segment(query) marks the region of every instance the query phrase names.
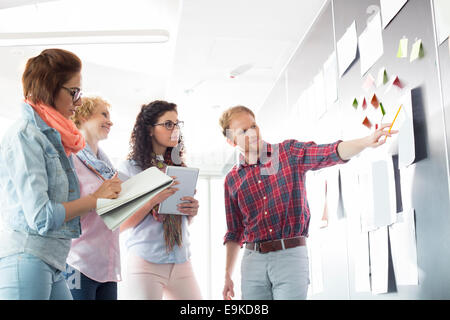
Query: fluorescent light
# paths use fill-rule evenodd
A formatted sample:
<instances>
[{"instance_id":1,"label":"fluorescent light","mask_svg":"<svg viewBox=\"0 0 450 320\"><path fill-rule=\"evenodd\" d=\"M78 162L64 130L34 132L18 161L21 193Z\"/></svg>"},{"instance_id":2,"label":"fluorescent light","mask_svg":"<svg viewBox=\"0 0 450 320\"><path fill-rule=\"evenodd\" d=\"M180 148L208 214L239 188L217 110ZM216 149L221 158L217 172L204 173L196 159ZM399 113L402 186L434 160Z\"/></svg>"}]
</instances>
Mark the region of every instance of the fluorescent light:
<instances>
[{"instance_id":1,"label":"fluorescent light","mask_svg":"<svg viewBox=\"0 0 450 320\"><path fill-rule=\"evenodd\" d=\"M120 44L143 43L163 43L169 41L169 31L161 29L142 30L116 30L94 31L79 31L57 32L40 32L18 33L0 33L0 47L23 46L36 46L59 45L72 45L95 44Z\"/></svg>"}]
</instances>

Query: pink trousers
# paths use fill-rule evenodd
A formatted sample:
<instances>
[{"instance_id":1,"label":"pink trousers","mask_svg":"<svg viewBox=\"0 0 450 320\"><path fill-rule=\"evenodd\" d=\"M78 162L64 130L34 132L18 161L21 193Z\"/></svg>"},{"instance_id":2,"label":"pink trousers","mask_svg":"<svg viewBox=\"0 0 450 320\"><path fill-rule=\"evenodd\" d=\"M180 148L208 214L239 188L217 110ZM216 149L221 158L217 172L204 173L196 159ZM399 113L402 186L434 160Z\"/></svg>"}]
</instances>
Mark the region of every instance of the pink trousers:
<instances>
[{"instance_id":1,"label":"pink trousers","mask_svg":"<svg viewBox=\"0 0 450 320\"><path fill-rule=\"evenodd\" d=\"M201 300L202 298L199 286L195 278L190 260L181 264L157 264L149 262L136 255L129 253L125 288L127 293L126 298L132 300L160 300L163 298L171 300Z\"/></svg>"}]
</instances>

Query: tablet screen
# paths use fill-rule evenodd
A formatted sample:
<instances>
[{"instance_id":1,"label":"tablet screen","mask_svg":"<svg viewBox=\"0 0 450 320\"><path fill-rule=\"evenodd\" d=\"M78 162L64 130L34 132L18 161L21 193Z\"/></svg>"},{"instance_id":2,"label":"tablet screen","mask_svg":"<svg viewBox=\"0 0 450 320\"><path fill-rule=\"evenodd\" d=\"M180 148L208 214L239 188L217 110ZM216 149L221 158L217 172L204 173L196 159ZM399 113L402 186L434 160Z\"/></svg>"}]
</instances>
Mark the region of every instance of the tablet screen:
<instances>
[{"instance_id":1,"label":"tablet screen","mask_svg":"<svg viewBox=\"0 0 450 320\"><path fill-rule=\"evenodd\" d=\"M180 199L187 196L194 197L199 172L198 168L181 167L173 166L168 166L166 169L166 174L169 176L175 176L179 184L174 187L179 189L179 190L160 204L158 212L160 214L173 214L186 215L179 212L177 206L178 204L184 202Z\"/></svg>"}]
</instances>

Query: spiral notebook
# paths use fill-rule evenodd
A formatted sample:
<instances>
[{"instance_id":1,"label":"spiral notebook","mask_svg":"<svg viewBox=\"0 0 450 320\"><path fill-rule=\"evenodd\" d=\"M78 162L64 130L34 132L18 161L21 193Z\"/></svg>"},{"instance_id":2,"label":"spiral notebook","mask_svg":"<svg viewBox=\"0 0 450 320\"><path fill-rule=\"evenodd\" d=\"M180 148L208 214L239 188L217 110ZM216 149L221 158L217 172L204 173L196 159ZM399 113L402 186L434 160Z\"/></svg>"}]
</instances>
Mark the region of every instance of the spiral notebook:
<instances>
[{"instance_id":1,"label":"spiral notebook","mask_svg":"<svg viewBox=\"0 0 450 320\"><path fill-rule=\"evenodd\" d=\"M151 167L134 176L122 183L122 190L117 199L98 199L96 209L97 213L103 220L108 228L112 230L116 229L118 227L148 201L162 191L167 188L173 183L173 179L155 167Z\"/></svg>"}]
</instances>

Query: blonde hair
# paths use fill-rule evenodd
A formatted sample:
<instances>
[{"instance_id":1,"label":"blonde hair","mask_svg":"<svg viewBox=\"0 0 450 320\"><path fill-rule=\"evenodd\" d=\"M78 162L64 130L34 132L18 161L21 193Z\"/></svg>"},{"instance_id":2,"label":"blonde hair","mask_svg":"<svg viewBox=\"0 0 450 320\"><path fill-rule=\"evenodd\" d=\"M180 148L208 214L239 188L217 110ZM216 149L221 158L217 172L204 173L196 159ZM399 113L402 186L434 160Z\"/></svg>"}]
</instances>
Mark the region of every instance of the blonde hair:
<instances>
[{"instance_id":1,"label":"blonde hair","mask_svg":"<svg viewBox=\"0 0 450 320\"><path fill-rule=\"evenodd\" d=\"M229 126L234 115L238 114L239 113L245 112L249 114L254 118L255 118L255 116L253 112L248 108L244 106L238 105L239 106L232 107L223 112L219 120L219 123L222 128L222 132L225 137L226 137L226 130L229 129Z\"/></svg>"},{"instance_id":2,"label":"blonde hair","mask_svg":"<svg viewBox=\"0 0 450 320\"><path fill-rule=\"evenodd\" d=\"M75 113L71 118L71 119L75 124L78 128L80 128L82 123L91 117L91 116L94 112L97 106L101 105L105 105L109 108L111 108L110 104L106 101L98 96L93 96L95 97L83 97L82 100L82 105L76 109Z\"/></svg>"}]
</instances>

